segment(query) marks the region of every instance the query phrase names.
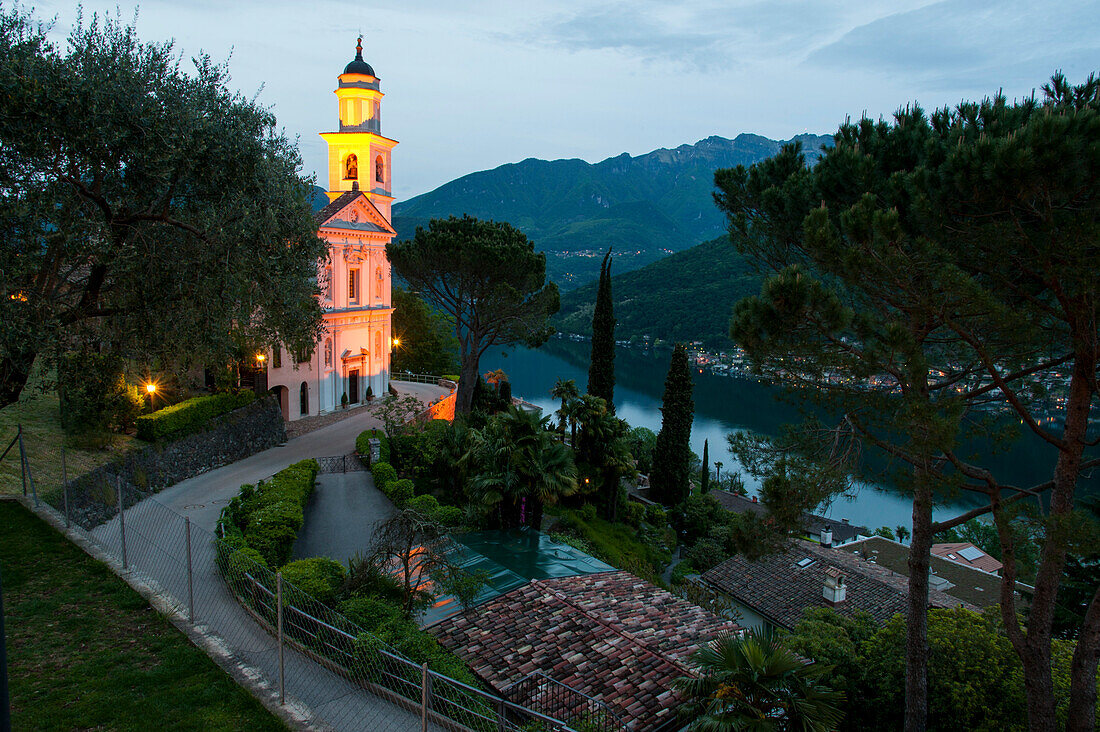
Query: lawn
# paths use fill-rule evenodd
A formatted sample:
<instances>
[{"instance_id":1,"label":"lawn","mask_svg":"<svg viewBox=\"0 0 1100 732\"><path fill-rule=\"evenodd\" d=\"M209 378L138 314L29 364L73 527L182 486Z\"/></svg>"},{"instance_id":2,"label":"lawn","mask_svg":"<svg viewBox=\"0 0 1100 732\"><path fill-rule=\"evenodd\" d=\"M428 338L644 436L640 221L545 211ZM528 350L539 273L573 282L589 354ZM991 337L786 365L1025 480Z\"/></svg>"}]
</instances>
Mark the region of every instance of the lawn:
<instances>
[{"instance_id":1,"label":"lawn","mask_svg":"<svg viewBox=\"0 0 1100 732\"><path fill-rule=\"evenodd\" d=\"M642 531L622 523L612 523L597 517L584 517L579 510L564 510L557 526L559 530L564 530L567 536L572 535L583 539L584 545L574 545L610 565L630 572L659 586L665 587L660 575L671 558L668 551L642 539Z\"/></svg>"},{"instance_id":2,"label":"lawn","mask_svg":"<svg viewBox=\"0 0 1100 732\"><path fill-rule=\"evenodd\" d=\"M279 730L287 728L121 580L19 504L5 500L0 503L0 566L2 572L13 728L23 730L90 729L101 730L199 730L222 729Z\"/></svg>"},{"instance_id":3,"label":"lawn","mask_svg":"<svg viewBox=\"0 0 1100 732\"><path fill-rule=\"evenodd\" d=\"M62 431L60 421L59 401L54 391L42 392L33 384L29 384L19 401L0 410L0 453L4 450L17 432L17 425L22 423L24 431L24 442L31 468L39 487L58 487L61 483L61 449ZM108 446L104 448L78 449L70 440L66 442L68 476L72 478L108 462L131 448L137 442L133 437L125 435L112 435ZM0 494L14 494L22 491L20 463L16 446L0 464Z\"/></svg>"}]
</instances>

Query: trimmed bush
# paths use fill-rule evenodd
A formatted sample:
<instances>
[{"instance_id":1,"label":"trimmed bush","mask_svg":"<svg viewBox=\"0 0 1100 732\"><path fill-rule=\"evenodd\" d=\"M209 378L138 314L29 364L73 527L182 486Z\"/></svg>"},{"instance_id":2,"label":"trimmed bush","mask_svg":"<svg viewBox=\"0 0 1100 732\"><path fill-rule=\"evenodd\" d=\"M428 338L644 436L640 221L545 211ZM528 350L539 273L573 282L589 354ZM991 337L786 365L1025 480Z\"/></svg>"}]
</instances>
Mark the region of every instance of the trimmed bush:
<instances>
[{"instance_id":1,"label":"trimmed bush","mask_svg":"<svg viewBox=\"0 0 1100 732\"><path fill-rule=\"evenodd\" d=\"M390 463L390 446L389 441L383 430L377 429L371 429L360 433L356 439L356 451L369 465L371 453L370 450L369 440L376 438L380 439L380 462Z\"/></svg>"},{"instance_id":2,"label":"trimmed bush","mask_svg":"<svg viewBox=\"0 0 1100 732\"><path fill-rule=\"evenodd\" d=\"M405 507L406 508L415 510L434 520L440 508L438 501L434 496L428 495L420 495L412 498L407 501Z\"/></svg>"},{"instance_id":3,"label":"trimmed bush","mask_svg":"<svg viewBox=\"0 0 1100 732\"><path fill-rule=\"evenodd\" d=\"M283 579L326 605L330 606L334 605L345 577L345 569L339 562L327 557L314 557L291 562L282 568Z\"/></svg>"},{"instance_id":4,"label":"trimmed bush","mask_svg":"<svg viewBox=\"0 0 1100 732\"><path fill-rule=\"evenodd\" d=\"M650 504L645 507L645 520L652 525L658 528L663 528L667 523L667 513L659 504Z\"/></svg>"},{"instance_id":5,"label":"trimmed bush","mask_svg":"<svg viewBox=\"0 0 1100 732\"><path fill-rule=\"evenodd\" d=\"M401 608L394 602L387 601L376 597L355 597L341 603L337 608L339 612L362 628L372 630L390 620L401 616Z\"/></svg>"},{"instance_id":6,"label":"trimmed bush","mask_svg":"<svg viewBox=\"0 0 1100 732\"><path fill-rule=\"evenodd\" d=\"M293 464L266 481L254 486L245 484L238 494L222 512L220 519L227 542L240 543L238 534L243 536L244 544L259 552L268 566L281 566L289 560L291 549L304 520L304 509L312 492L319 467L315 460L310 459Z\"/></svg>"},{"instance_id":7,"label":"trimmed bush","mask_svg":"<svg viewBox=\"0 0 1100 732\"><path fill-rule=\"evenodd\" d=\"M189 434L201 431L211 419L244 406L255 400L256 396L250 389L234 393L222 393L192 398L136 419L137 438L147 441L157 441L174 440Z\"/></svg>"},{"instance_id":8,"label":"trimmed bush","mask_svg":"<svg viewBox=\"0 0 1100 732\"><path fill-rule=\"evenodd\" d=\"M462 509L456 506L440 506L435 515L435 520L445 526L450 527L458 526L462 523L463 517Z\"/></svg>"},{"instance_id":9,"label":"trimmed bush","mask_svg":"<svg viewBox=\"0 0 1100 732\"><path fill-rule=\"evenodd\" d=\"M386 493L386 484L397 479L397 473L393 466L387 462L382 461L371 465L370 469L374 482L376 488L385 493Z\"/></svg>"},{"instance_id":10,"label":"trimmed bush","mask_svg":"<svg viewBox=\"0 0 1100 732\"><path fill-rule=\"evenodd\" d=\"M399 479L388 483L384 491L397 508L404 508L408 501L414 497L415 491L413 481L406 479Z\"/></svg>"}]
</instances>

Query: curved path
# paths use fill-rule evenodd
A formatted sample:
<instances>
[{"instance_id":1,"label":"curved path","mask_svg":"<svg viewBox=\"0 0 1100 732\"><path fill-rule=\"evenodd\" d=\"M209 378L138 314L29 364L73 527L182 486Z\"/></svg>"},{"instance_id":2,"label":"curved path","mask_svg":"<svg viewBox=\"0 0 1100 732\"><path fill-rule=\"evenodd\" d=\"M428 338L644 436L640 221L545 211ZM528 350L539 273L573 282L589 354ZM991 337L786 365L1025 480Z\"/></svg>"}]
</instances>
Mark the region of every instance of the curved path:
<instances>
[{"instance_id":1,"label":"curved path","mask_svg":"<svg viewBox=\"0 0 1100 732\"><path fill-rule=\"evenodd\" d=\"M183 481L156 494L156 500L179 513L190 517L193 524L210 531L214 531L221 508L238 492L241 485L265 479L294 462L313 457L345 455L354 451L356 438L363 430L382 427L381 421L367 408L348 418L293 439L283 445L266 450L229 465ZM426 403L449 393L447 388L433 385L394 381L393 386L402 394L413 394Z\"/></svg>"},{"instance_id":2,"label":"curved path","mask_svg":"<svg viewBox=\"0 0 1100 732\"><path fill-rule=\"evenodd\" d=\"M392 502L375 487L371 473L364 471L318 475L318 484L305 510L305 521L293 548L293 559L323 556L332 558L346 565L349 559L368 550L376 525L394 515L395 508Z\"/></svg>"}]
</instances>

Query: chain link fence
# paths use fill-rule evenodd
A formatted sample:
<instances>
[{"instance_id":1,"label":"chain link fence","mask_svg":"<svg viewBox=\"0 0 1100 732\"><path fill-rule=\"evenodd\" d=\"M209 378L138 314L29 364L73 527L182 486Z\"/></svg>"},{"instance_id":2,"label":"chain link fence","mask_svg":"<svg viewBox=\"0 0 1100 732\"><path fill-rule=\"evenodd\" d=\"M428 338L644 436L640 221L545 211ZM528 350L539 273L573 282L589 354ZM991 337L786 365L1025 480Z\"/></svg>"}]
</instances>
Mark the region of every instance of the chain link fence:
<instances>
[{"instance_id":1,"label":"chain link fence","mask_svg":"<svg viewBox=\"0 0 1100 732\"><path fill-rule=\"evenodd\" d=\"M310 728L331 730L489 732L578 732L572 726L508 699L465 684L410 661L348 619L200 527L163 504L147 492L108 475L95 484L72 485L65 477L59 486L37 485L17 439L25 479L27 503L39 512L53 517L115 559L198 631L213 641Z\"/></svg>"}]
</instances>

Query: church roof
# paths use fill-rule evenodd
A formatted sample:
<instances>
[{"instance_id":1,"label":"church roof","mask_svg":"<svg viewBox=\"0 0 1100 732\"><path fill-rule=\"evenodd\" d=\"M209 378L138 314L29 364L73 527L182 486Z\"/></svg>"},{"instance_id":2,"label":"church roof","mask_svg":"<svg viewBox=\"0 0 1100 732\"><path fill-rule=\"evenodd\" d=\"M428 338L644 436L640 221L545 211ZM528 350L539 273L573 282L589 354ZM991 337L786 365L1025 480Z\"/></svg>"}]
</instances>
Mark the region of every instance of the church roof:
<instances>
[{"instance_id":1,"label":"church roof","mask_svg":"<svg viewBox=\"0 0 1100 732\"><path fill-rule=\"evenodd\" d=\"M360 37L357 44L356 51L357 51L355 59L346 66L343 74L362 74L372 76L376 76L374 70L369 64L365 62L362 56L362 38Z\"/></svg>"},{"instance_id":2,"label":"church roof","mask_svg":"<svg viewBox=\"0 0 1100 732\"><path fill-rule=\"evenodd\" d=\"M375 205L360 191L356 190L343 193L314 214L315 222L318 227L374 232L396 235L395 232ZM366 220L352 221L336 218L339 213L354 205L357 201L361 201L363 206L368 209L369 214L375 221Z\"/></svg>"}]
</instances>

